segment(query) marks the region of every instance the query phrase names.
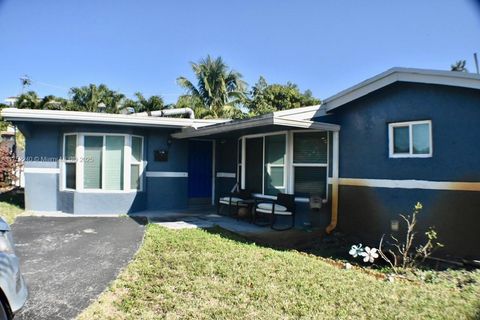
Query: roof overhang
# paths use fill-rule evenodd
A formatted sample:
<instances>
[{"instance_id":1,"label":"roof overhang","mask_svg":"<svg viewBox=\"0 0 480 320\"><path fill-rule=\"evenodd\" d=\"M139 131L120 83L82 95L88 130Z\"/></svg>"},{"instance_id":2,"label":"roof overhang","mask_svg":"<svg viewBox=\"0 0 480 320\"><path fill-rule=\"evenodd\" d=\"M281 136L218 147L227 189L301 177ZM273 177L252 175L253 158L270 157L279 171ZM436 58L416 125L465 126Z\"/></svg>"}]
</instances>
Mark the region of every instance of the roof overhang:
<instances>
[{"instance_id":1,"label":"roof overhang","mask_svg":"<svg viewBox=\"0 0 480 320\"><path fill-rule=\"evenodd\" d=\"M335 95L324 100L322 105L327 112L393 83L398 81L401 82L408 82L432 84L444 85L476 89L480 89L480 76L476 74L461 72L431 70L407 68L393 68L386 71L347 89L342 91Z\"/></svg>"},{"instance_id":2,"label":"roof overhang","mask_svg":"<svg viewBox=\"0 0 480 320\"><path fill-rule=\"evenodd\" d=\"M340 125L299 119L286 115L282 112L276 112L253 118L242 120L235 120L223 123L200 128L184 128L182 131L171 134L173 138L181 139L203 137L250 129L275 126L296 128L303 129L310 129L330 131L340 131Z\"/></svg>"},{"instance_id":3,"label":"roof overhang","mask_svg":"<svg viewBox=\"0 0 480 320\"><path fill-rule=\"evenodd\" d=\"M213 120L195 119L156 117L143 116L85 112L49 110L6 108L1 111L2 118L8 121L17 122L48 122L88 124L114 125L144 127L182 128L191 127L202 127L230 121L230 119L219 119Z\"/></svg>"}]
</instances>

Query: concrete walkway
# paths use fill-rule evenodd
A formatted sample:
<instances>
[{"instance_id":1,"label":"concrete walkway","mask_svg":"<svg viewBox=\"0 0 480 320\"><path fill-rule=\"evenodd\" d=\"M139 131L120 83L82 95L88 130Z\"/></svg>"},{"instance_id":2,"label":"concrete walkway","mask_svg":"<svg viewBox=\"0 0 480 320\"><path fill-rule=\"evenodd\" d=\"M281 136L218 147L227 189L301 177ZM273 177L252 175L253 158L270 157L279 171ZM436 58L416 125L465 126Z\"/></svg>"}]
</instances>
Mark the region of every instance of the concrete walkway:
<instances>
[{"instance_id":1,"label":"concrete walkway","mask_svg":"<svg viewBox=\"0 0 480 320\"><path fill-rule=\"evenodd\" d=\"M261 227L251 223L226 216L220 215L213 212L207 212L203 211L197 212L189 210L191 211L180 211L176 212L170 211L164 213L162 212L143 212L142 215L148 217L150 223L154 223L171 229L200 228L210 228L215 226L219 226L230 231L241 234L253 234L275 232L268 227Z\"/></svg>"}]
</instances>

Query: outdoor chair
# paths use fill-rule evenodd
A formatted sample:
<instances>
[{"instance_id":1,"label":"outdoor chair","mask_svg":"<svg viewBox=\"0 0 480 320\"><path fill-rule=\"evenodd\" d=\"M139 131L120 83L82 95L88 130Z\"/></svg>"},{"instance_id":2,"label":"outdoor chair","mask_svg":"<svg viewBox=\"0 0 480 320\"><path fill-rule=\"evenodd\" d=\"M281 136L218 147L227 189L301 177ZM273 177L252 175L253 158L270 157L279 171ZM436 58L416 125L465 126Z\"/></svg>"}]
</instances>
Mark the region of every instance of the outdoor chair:
<instances>
[{"instance_id":1,"label":"outdoor chair","mask_svg":"<svg viewBox=\"0 0 480 320\"><path fill-rule=\"evenodd\" d=\"M240 191L230 193L228 196L220 197L217 204L217 214L220 214L221 208L227 205L228 209L228 214L232 217L232 210L236 210L234 212L238 213L239 208L244 207L248 208L250 204L243 202L252 199L252 195L250 191L243 189L238 190Z\"/></svg>"},{"instance_id":2,"label":"outdoor chair","mask_svg":"<svg viewBox=\"0 0 480 320\"><path fill-rule=\"evenodd\" d=\"M269 225L273 230L282 231L290 229L295 226L295 200L294 195L286 194L282 193L278 193L276 200L262 199L256 199L254 210L254 223L258 225L265 226ZM286 228L276 228L277 216L290 217L291 221L291 225ZM269 222L265 222L265 220L270 220Z\"/></svg>"}]
</instances>

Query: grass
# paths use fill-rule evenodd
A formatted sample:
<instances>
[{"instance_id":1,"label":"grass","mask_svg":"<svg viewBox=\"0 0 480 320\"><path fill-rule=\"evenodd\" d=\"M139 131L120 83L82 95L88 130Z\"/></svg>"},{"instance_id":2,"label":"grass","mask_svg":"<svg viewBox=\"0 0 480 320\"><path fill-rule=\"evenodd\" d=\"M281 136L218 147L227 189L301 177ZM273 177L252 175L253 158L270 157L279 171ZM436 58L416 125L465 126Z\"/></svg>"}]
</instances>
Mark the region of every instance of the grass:
<instances>
[{"instance_id":1,"label":"grass","mask_svg":"<svg viewBox=\"0 0 480 320\"><path fill-rule=\"evenodd\" d=\"M303 318L308 319L418 319L422 318L441 319L465 319L480 317L480 274L473 274L473 281L461 286L402 281L386 282L371 274L358 269L341 269L317 257L293 251L282 251L256 246L217 229L209 232L196 229L170 230L154 225L148 225L144 244L135 258L101 297L80 315L79 319L285 319Z\"/></svg>"},{"instance_id":2,"label":"grass","mask_svg":"<svg viewBox=\"0 0 480 320\"><path fill-rule=\"evenodd\" d=\"M7 192L0 195L0 216L4 218L9 224L12 224L17 216L24 212L23 194L15 193L17 192Z\"/></svg>"}]
</instances>

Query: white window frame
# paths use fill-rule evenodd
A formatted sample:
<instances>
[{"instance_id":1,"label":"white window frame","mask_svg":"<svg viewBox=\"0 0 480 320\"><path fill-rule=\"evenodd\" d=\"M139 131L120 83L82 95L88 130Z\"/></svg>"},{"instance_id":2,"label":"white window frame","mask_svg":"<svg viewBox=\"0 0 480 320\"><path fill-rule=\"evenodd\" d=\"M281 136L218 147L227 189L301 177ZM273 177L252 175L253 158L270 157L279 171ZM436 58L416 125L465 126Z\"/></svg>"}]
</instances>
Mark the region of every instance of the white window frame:
<instances>
[{"instance_id":1,"label":"white window frame","mask_svg":"<svg viewBox=\"0 0 480 320\"><path fill-rule=\"evenodd\" d=\"M389 144L389 158L428 158L432 157L433 153L432 123L432 120L422 120L418 121L411 121L390 123L388 124ZM428 124L429 126L429 153L423 154L413 154L413 125ZM408 127L409 133L409 153L394 153L394 129L400 127Z\"/></svg>"},{"instance_id":2,"label":"white window frame","mask_svg":"<svg viewBox=\"0 0 480 320\"><path fill-rule=\"evenodd\" d=\"M241 157L241 154L243 154L243 148L244 140L242 137L237 140L237 173L236 177L237 177L238 188L241 189L242 183L242 165L243 161ZM242 149L241 150L241 151L238 150Z\"/></svg>"},{"instance_id":3,"label":"white window frame","mask_svg":"<svg viewBox=\"0 0 480 320\"><path fill-rule=\"evenodd\" d=\"M271 132L259 134L255 134L247 135L241 137L242 141L242 163L239 164L241 167L243 175L242 174L241 188L244 189L245 187L245 180L244 176L246 169L244 165L243 165L246 158L246 140L256 138L262 138L262 194L254 194L266 197L273 197L275 196L266 195L265 192L265 137L269 136L278 135L285 135L285 155L284 164L273 164L270 166L277 167L284 167L284 186L285 192L288 192L286 187L286 183L288 175L287 173L288 169L287 164L288 142L288 131L280 131L276 132ZM267 171L270 175L270 169L267 163ZM276 188L280 188L281 187L273 186Z\"/></svg>"},{"instance_id":4,"label":"white window frame","mask_svg":"<svg viewBox=\"0 0 480 320\"><path fill-rule=\"evenodd\" d=\"M328 199L329 193L328 188L328 184L330 153L330 134L328 131L320 130L290 130L291 139L290 137L291 145L291 161L290 165L291 167L290 171L291 177L290 179L291 183L290 189L293 194L295 193L294 187L295 183L295 167L322 167L326 168L325 194L325 198ZM327 140L326 145L327 143L327 159L326 163L294 163L294 134L297 133L305 133L305 132L309 133L318 132L326 132Z\"/></svg>"},{"instance_id":5,"label":"white window frame","mask_svg":"<svg viewBox=\"0 0 480 320\"><path fill-rule=\"evenodd\" d=\"M259 134L245 135L237 140L242 142L242 158L237 154L238 163L237 164L237 176L242 177L239 180L240 186L243 190L245 187L245 175L246 169L245 165L246 157L246 140L250 138L263 138L263 144L262 148L263 152L262 159L263 166L262 171L262 193L253 194L259 197L274 199L277 197L265 194L264 178L265 170L265 137L275 135L286 135L286 146L284 164L267 164L267 171L270 175L270 167L284 167L284 186L275 186L275 188L283 188L285 193L294 194L294 172L295 167L325 167L326 169L327 178L325 182L326 198L328 199L329 194L328 187L328 182L330 155L330 132L323 130L289 130L287 131L283 131L271 132ZM293 163L294 139L294 134L304 132L327 132L327 163ZM310 199L303 197L299 197L295 200L302 202L306 202Z\"/></svg>"},{"instance_id":6,"label":"white window frame","mask_svg":"<svg viewBox=\"0 0 480 320\"><path fill-rule=\"evenodd\" d=\"M60 191L73 191L89 193L118 193L143 192L143 177L145 165L144 156L144 137L137 135L99 132L72 132L70 133L65 133L63 139L63 156L62 173ZM104 180L105 170L102 170L102 187L99 189L84 188L84 165L85 153L84 142L86 136L97 136L102 137L103 141L102 152L104 156L106 147L106 136L124 136L124 150L123 154L124 158L123 179L123 190L109 190L104 188L105 178ZM77 135L76 156L76 189L66 189L65 146L66 136L70 135ZM141 161L133 163L140 165L140 189L131 189L131 158L131 145L132 137L137 137L141 138ZM102 168L105 168L105 157L102 155Z\"/></svg>"},{"instance_id":7,"label":"white window frame","mask_svg":"<svg viewBox=\"0 0 480 320\"><path fill-rule=\"evenodd\" d=\"M130 135L130 149L132 145L132 143L133 137L142 139L141 140L141 160L139 161L135 161L131 160L130 163L129 170L132 170L131 169L131 165L139 165L139 188L137 189L131 189L131 181L129 181L129 188L132 190L136 190L140 192L144 191L143 190L143 181L144 161L143 162L144 154L144 140L143 136L134 135ZM130 158L133 159L132 155L131 154L131 150L130 151ZM129 176L131 176L131 172L129 171Z\"/></svg>"},{"instance_id":8,"label":"white window frame","mask_svg":"<svg viewBox=\"0 0 480 320\"><path fill-rule=\"evenodd\" d=\"M65 191L75 191L75 189L71 188L67 188L66 180L67 176L66 171L66 164L69 163L77 163L77 159L76 155L78 146L78 135L75 133L67 133L69 134L64 134L63 138L62 149L61 170L62 176L61 181L60 190ZM67 159L65 151L66 145L66 140L67 136L75 136L76 140L76 147L75 156L74 160L71 160ZM75 178L77 182L77 170L75 170L76 176Z\"/></svg>"}]
</instances>

